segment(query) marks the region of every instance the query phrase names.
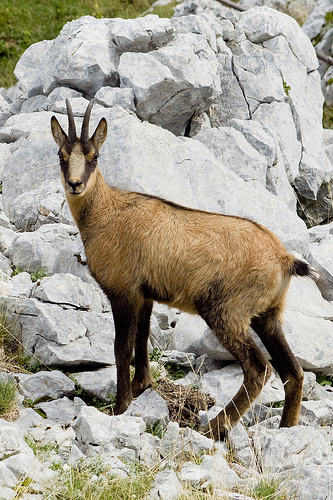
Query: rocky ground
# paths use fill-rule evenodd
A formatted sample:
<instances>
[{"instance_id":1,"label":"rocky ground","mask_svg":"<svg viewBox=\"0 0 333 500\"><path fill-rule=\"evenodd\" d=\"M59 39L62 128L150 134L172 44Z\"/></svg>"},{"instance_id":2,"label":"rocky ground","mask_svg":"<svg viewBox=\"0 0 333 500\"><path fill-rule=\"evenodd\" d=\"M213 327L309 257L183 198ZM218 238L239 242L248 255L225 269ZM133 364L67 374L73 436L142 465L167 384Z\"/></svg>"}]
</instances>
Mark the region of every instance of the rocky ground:
<instances>
[{"instance_id":1,"label":"rocky ground","mask_svg":"<svg viewBox=\"0 0 333 500\"><path fill-rule=\"evenodd\" d=\"M319 63L310 39L330 55L332 43L329 1L301 2L305 20L304 32L290 16L263 5L263 1L242 0L247 12L235 12L212 0L180 2L172 20L149 16L134 20L82 18L67 24L55 40L39 42L25 51L16 68L18 87L0 91L0 178L2 182L0 213L0 296L2 339L18 339L38 373L17 373L3 362L1 379L17 381L20 399L12 421L0 420L0 499L18 498L17 488L26 477L33 482L23 498L44 498L45 481L78 464L79 458L102 456L112 473L126 478L132 462L159 468L149 498L175 499L190 485L213 492L213 498L254 498L253 489L269 472L278 482L281 497L314 500L333 498L333 387L316 383L316 374L333 375L333 220L332 207L333 165L333 132L322 128L322 104L331 100L330 66ZM289 292L284 323L285 336L306 373L300 425L290 429L278 429L284 392L279 377L274 373L257 401L228 437L228 443L216 443L199 433L200 424L215 414L234 396L242 382L242 371L201 319L157 304L151 320L150 351L159 358L154 367L157 379L163 366L181 376L174 387L167 379L138 398L123 416L113 416L109 406L117 388L113 348L114 326L109 303L88 272L80 238L69 211L60 181L57 149L50 133L50 118L54 113L66 128L65 101L69 97L78 124L90 98L95 97L91 129L103 115L108 120L108 137L101 151L100 166L108 183L121 187L157 195L183 205L251 218L275 232L287 247L309 261L322 275L320 286L305 279L293 279ZM32 448L52 445L53 451L45 457L35 456ZM288 14L291 2L278 2ZM208 396L198 396L197 389Z\"/></svg>"}]
</instances>

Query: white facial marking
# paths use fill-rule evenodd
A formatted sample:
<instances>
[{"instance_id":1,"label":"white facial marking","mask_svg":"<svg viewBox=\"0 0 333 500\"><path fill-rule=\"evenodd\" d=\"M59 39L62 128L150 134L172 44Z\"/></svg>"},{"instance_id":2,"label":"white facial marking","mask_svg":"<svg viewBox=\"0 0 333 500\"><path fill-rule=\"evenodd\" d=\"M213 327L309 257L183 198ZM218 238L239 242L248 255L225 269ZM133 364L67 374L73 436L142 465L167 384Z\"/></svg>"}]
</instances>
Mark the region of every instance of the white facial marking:
<instances>
[{"instance_id":1,"label":"white facial marking","mask_svg":"<svg viewBox=\"0 0 333 500\"><path fill-rule=\"evenodd\" d=\"M82 181L85 169L85 157L81 149L79 143L74 146L72 153L69 158L69 180L72 182Z\"/></svg>"}]
</instances>

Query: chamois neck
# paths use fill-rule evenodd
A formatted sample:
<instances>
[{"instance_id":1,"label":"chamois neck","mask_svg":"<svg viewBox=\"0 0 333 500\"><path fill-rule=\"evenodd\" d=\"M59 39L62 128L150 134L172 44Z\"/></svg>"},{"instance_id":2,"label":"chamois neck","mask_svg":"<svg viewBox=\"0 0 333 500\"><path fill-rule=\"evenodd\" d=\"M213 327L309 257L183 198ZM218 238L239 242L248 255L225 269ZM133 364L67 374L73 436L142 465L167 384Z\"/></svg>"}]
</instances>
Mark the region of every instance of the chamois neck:
<instances>
[{"instance_id":1,"label":"chamois neck","mask_svg":"<svg viewBox=\"0 0 333 500\"><path fill-rule=\"evenodd\" d=\"M97 166L94 173L94 182L90 189L81 195L75 196L66 193L68 204L75 222L79 229L81 234L90 219L96 215L95 212L100 210L107 202L107 200L110 196L110 191L111 189L105 182L101 172Z\"/></svg>"}]
</instances>

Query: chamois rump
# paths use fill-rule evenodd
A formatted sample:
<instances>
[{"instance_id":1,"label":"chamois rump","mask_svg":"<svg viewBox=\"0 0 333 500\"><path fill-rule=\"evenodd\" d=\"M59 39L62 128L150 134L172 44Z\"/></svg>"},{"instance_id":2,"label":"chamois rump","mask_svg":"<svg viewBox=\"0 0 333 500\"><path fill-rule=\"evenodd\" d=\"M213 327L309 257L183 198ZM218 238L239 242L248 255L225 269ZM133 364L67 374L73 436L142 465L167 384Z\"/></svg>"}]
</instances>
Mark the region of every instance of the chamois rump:
<instances>
[{"instance_id":1,"label":"chamois rump","mask_svg":"<svg viewBox=\"0 0 333 500\"><path fill-rule=\"evenodd\" d=\"M59 149L61 176L69 206L82 238L88 264L92 274L110 300L115 324L115 352L117 375L116 413L124 412L133 399L152 384L147 347L151 312L155 300L194 314L199 314L214 332L220 342L241 365L244 375L243 383L231 402L210 423L205 430L217 439L237 422L255 400L270 377L272 368L249 334L249 326L253 327L263 342L284 384L285 401L281 425L286 427L297 425L302 395L303 371L287 343L281 327L283 309L290 280L293 275L314 277L311 268L288 252L276 236L266 228L248 219L191 209L150 195L118 189L106 184L97 165L99 151L107 135L107 122L103 117L89 139L89 123L93 102L89 103L83 120L80 139L77 137L74 118L70 103L67 99L68 135L64 132L55 116L51 120L51 130ZM135 351L135 378L130 382L130 366L133 350Z\"/></svg>"}]
</instances>

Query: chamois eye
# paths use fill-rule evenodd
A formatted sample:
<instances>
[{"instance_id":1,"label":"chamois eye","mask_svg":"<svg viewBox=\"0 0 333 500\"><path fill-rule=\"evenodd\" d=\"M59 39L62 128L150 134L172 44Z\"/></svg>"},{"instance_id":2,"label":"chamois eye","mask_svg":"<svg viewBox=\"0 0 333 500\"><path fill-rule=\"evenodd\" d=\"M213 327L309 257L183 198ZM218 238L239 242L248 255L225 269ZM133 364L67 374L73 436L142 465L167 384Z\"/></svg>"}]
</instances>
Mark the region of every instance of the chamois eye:
<instances>
[{"instance_id":1,"label":"chamois eye","mask_svg":"<svg viewBox=\"0 0 333 500\"><path fill-rule=\"evenodd\" d=\"M58 155L59 159L62 160L64 159L63 153L60 151L59 150Z\"/></svg>"},{"instance_id":2,"label":"chamois eye","mask_svg":"<svg viewBox=\"0 0 333 500\"><path fill-rule=\"evenodd\" d=\"M93 157L93 160L96 161L97 160L99 156L98 153L95 153Z\"/></svg>"}]
</instances>

